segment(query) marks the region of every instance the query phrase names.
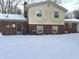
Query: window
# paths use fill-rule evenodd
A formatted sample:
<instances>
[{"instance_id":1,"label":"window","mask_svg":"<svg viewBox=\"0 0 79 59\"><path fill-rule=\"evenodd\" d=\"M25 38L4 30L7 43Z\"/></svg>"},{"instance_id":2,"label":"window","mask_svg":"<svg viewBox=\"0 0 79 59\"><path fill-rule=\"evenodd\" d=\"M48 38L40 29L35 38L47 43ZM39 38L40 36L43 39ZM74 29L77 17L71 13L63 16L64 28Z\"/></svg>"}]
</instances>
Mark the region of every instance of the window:
<instances>
[{"instance_id":1,"label":"window","mask_svg":"<svg viewBox=\"0 0 79 59\"><path fill-rule=\"evenodd\" d=\"M10 28L10 26L8 25L5 26L8 28Z\"/></svg>"},{"instance_id":2,"label":"window","mask_svg":"<svg viewBox=\"0 0 79 59\"><path fill-rule=\"evenodd\" d=\"M37 17L42 17L42 10L37 10L36 13Z\"/></svg>"},{"instance_id":3,"label":"window","mask_svg":"<svg viewBox=\"0 0 79 59\"><path fill-rule=\"evenodd\" d=\"M38 34L42 34L43 32L43 26L37 26L37 32Z\"/></svg>"},{"instance_id":4,"label":"window","mask_svg":"<svg viewBox=\"0 0 79 59\"><path fill-rule=\"evenodd\" d=\"M15 28L15 24L12 24L12 27Z\"/></svg>"},{"instance_id":5,"label":"window","mask_svg":"<svg viewBox=\"0 0 79 59\"><path fill-rule=\"evenodd\" d=\"M52 33L58 33L58 26L52 26Z\"/></svg>"},{"instance_id":6,"label":"window","mask_svg":"<svg viewBox=\"0 0 79 59\"><path fill-rule=\"evenodd\" d=\"M9 24L5 26L8 28L15 28L15 24Z\"/></svg>"},{"instance_id":7,"label":"window","mask_svg":"<svg viewBox=\"0 0 79 59\"><path fill-rule=\"evenodd\" d=\"M54 16L55 18L59 18L59 12L54 12Z\"/></svg>"},{"instance_id":8,"label":"window","mask_svg":"<svg viewBox=\"0 0 79 59\"><path fill-rule=\"evenodd\" d=\"M70 28L72 28L72 23L69 23L68 26Z\"/></svg>"}]
</instances>

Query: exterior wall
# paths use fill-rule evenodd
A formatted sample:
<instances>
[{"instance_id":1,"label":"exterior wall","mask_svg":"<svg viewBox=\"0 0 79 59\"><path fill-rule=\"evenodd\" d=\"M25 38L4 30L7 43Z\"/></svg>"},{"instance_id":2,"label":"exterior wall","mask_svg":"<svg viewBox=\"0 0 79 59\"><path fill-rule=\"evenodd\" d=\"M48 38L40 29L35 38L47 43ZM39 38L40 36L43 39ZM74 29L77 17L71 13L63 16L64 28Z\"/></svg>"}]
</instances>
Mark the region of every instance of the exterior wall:
<instances>
[{"instance_id":1,"label":"exterior wall","mask_svg":"<svg viewBox=\"0 0 79 59\"><path fill-rule=\"evenodd\" d=\"M14 28L7 28L7 25L12 24L16 24L14 22L4 21L0 21L0 32L4 34L15 34L16 29Z\"/></svg>"},{"instance_id":2,"label":"exterior wall","mask_svg":"<svg viewBox=\"0 0 79 59\"><path fill-rule=\"evenodd\" d=\"M79 32L79 23L77 23L77 32Z\"/></svg>"},{"instance_id":3,"label":"exterior wall","mask_svg":"<svg viewBox=\"0 0 79 59\"><path fill-rule=\"evenodd\" d=\"M76 23L72 23L72 29L71 27L70 29L68 24L70 23L65 23L65 28L63 29L69 33L73 33L77 32L77 24Z\"/></svg>"},{"instance_id":4,"label":"exterior wall","mask_svg":"<svg viewBox=\"0 0 79 59\"><path fill-rule=\"evenodd\" d=\"M65 33L64 32L64 25L59 25L58 28L58 32L61 34Z\"/></svg>"},{"instance_id":5,"label":"exterior wall","mask_svg":"<svg viewBox=\"0 0 79 59\"><path fill-rule=\"evenodd\" d=\"M0 21L0 32L4 35L10 35L17 34L17 27L18 29L21 28L20 25L18 24L22 24L22 29L21 30L23 31L24 29L26 33L27 32L27 28L26 25L27 27L27 22L22 22L10 21ZM15 27L7 27L7 25L13 25L11 24L15 24Z\"/></svg>"},{"instance_id":6,"label":"exterior wall","mask_svg":"<svg viewBox=\"0 0 79 59\"><path fill-rule=\"evenodd\" d=\"M52 34L52 25L44 25L44 34Z\"/></svg>"},{"instance_id":7,"label":"exterior wall","mask_svg":"<svg viewBox=\"0 0 79 59\"><path fill-rule=\"evenodd\" d=\"M61 9L51 4L47 3L48 4L39 5L31 7L28 9L28 14L29 24L39 24L42 25L40 24L47 25L45 24L50 25L64 25L64 14L65 12ZM38 9L42 9L43 11L43 13L42 17L37 17L36 14L36 10ZM54 18L54 12L57 11L59 12L59 18Z\"/></svg>"},{"instance_id":8,"label":"exterior wall","mask_svg":"<svg viewBox=\"0 0 79 59\"><path fill-rule=\"evenodd\" d=\"M36 34L36 25L29 25L29 34ZM35 33L32 32L32 30L35 30Z\"/></svg>"},{"instance_id":9,"label":"exterior wall","mask_svg":"<svg viewBox=\"0 0 79 59\"><path fill-rule=\"evenodd\" d=\"M16 22L16 32L22 32L22 34L27 34L28 23L26 22Z\"/></svg>"},{"instance_id":10,"label":"exterior wall","mask_svg":"<svg viewBox=\"0 0 79 59\"><path fill-rule=\"evenodd\" d=\"M43 26L43 30L44 28L43 33L44 34L53 34L52 31L52 26L55 26L53 25L38 25L30 24L29 27L29 34L38 34L36 33L37 31L37 26ZM64 33L64 26L62 25L55 25L58 26L58 33ZM32 30L35 30L35 33L32 32Z\"/></svg>"}]
</instances>

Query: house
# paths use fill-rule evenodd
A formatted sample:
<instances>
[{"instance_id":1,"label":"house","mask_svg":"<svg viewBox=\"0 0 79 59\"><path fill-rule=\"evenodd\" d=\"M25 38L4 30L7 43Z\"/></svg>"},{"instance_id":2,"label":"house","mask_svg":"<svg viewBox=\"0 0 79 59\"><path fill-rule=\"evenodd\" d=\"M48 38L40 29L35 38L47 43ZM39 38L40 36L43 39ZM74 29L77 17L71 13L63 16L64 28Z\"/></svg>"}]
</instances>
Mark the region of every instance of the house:
<instances>
[{"instance_id":1,"label":"house","mask_svg":"<svg viewBox=\"0 0 79 59\"><path fill-rule=\"evenodd\" d=\"M67 19L63 20L65 21L65 27L64 25L65 32L70 33L74 33L79 32L79 19L71 18L72 19Z\"/></svg>"},{"instance_id":2,"label":"house","mask_svg":"<svg viewBox=\"0 0 79 59\"><path fill-rule=\"evenodd\" d=\"M51 1L44 1L40 2L27 5L29 4L25 3L24 6L24 13L28 20L28 29L30 34L53 34L60 33L64 33L64 16L66 11L67 13L67 9L66 9L59 5Z\"/></svg>"},{"instance_id":3,"label":"house","mask_svg":"<svg viewBox=\"0 0 79 59\"><path fill-rule=\"evenodd\" d=\"M65 15L65 19L75 18L74 14L71 10L71 12L67 12Z\"/></svg>"},{"instance_id":4,"label":"house","mask_svg":"<svg viewBox=\"0 0 79 59\"><path fill-rule=\"evenodd\" d=\"M7 35L20 34L26 34L27 32L27 23L28 25L27 20L24 16L20 15L12 14L0 14L0 33L4 34L2 35Z\"/></svg>"}]
</instances>

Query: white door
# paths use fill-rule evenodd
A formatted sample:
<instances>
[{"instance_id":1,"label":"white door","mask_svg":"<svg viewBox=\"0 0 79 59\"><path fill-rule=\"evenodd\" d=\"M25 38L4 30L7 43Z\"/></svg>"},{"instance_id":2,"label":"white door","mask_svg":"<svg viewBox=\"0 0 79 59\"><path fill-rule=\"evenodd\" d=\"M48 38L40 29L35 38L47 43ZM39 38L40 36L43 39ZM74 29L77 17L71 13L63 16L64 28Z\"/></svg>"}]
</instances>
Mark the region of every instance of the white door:
<instances>
[{"instance_id":1,"label":"white door","mask_svg":"<svg viewBox=\"0 0 79 59\"><path fill-rule=\"evenodd\" d=\"M58 33L58 26L52 26L52 33Z\"/></svg>"},{"instance_id":2,"label":"white door","mask_svg":"<svg viewBox=\"0 0 79 59\"><path fill-rule=\"evenodd\" d=\"M77 25L77 32L79 32L79 22Z\"/></svg>"},{"instance_id":3,"label":"white door","mask_svg":"<svg viewBox=\"0 0 79 59\"><path fill-rule=\"evenodd\" d=\"M43 32L43 26L37 26L37 34L42 34Z\"/></svg>"}]
</instances>

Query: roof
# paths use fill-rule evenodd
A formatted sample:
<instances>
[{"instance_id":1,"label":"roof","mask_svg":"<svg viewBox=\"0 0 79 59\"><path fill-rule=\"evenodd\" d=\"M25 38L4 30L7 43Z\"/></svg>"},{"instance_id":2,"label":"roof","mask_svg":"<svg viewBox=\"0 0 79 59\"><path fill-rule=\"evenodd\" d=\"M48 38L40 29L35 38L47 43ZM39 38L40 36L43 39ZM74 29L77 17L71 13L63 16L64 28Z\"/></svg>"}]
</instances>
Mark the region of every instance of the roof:
<instances>
[{"instance_id":1,"label":"roof","mask_svg":"<svg viewBox=\"0 0 79 59\"><path fill-rule=\"evenodd\" d=\"M23 15L11 14L0 14L0 20L5 20L18 21L27 21L27 20Z\"/></svg>"},{"instance_id":2,"label":"roof","mask_svg":"<svg viewBox=\"0 0 79 59\"><path fill-rule=\"evenodd\" d=\"M66 13L68 10L61 6L51 1L41 1L43 2L39 2L31 4L26 5L27 7L31 7L44 4L49 3L65 11Z\"/></svg>"},{"instance_id":3,"label":"roof","mask_svg":"<svg viewBox=\"0 0 79 59\"><path fill-rule=\"evenodd\" d=\"M75 23L79 23L79 19L72 18L70 19L64 19L64 20L67 24L68 22Z\"/></svg>"}]
</instances>

